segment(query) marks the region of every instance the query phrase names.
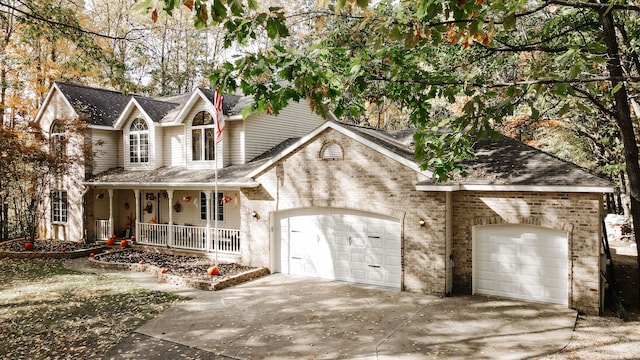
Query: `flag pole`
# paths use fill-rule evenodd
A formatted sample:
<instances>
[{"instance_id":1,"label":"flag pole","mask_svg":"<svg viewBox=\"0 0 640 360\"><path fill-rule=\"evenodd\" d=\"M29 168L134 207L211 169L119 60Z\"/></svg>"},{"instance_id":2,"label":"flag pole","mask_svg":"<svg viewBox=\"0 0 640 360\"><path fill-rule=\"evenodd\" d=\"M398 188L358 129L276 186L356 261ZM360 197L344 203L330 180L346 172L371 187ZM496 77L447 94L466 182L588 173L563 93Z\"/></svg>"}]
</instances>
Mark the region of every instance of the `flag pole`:
<instances>
[{"instance_id":1,"label":"flag pole","mask_svg":"<svg viewBox=\"0 0 640 360\"><path fill-rule=\"evenodd\" d=\"M215 159L214 182L214 218L215 216L214 225L214 242L215 264L217 267L218 263L219 236L218 225L219 209L218 188L218 159L220 159L223 167L224 166L223 147L225 146L220 146L220 158L218 158L218 153L217 149L218 145L222 140L222 132L224 129L225 125L223 117L223 110L222 106L223 102L223 97L217 87L214 92L215 132Z\"/></svg>"}]
</instances>

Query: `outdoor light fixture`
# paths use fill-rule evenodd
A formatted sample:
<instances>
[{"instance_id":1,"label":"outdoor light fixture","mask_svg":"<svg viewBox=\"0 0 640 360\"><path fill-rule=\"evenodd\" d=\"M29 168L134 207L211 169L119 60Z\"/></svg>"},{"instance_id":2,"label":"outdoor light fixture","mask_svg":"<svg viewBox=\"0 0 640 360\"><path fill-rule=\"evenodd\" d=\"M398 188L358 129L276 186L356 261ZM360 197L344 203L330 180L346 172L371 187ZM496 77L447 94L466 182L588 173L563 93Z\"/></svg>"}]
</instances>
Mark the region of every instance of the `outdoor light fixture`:
<instances>
[{"instance_id":1,"label":"outdoor light fixture","mask_svg":"<svg viewBox=\"0 0 640 360\"><path fill-rule=\"evenodd\" d=\"M255 211L252 211L251 216L256 219L259 219L260 218L259 214Z\"/></svg>"},{"instance_id":2,"label":"outdoor light fixture","mask_svg":"<svg viewBox=\"0 0 640 360\"><path fill-rule=\"evenodd\" d=\"M421 218L420 217L419 224L422 228L423 227L425 226L425 220Z\"/></svg>"}]
</instances>

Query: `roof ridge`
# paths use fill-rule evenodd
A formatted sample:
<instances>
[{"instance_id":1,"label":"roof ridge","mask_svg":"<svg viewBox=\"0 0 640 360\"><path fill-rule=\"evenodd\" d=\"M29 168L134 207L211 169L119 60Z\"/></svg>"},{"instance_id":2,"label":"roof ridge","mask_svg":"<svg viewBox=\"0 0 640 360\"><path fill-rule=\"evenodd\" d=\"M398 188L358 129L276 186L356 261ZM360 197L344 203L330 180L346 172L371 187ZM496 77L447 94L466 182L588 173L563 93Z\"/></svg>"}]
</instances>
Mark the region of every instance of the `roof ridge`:
<instances>
[{"instance_id":1,"label":"roof ridge","mask_svg":"<svg viewBox=\"0 0 640 360\"><path fill-rule=\"evenodd\" d=\"M59 84L72 87L79 88L94 90L104 92L109 92L120 95L125 96L132 96L137 94L125 94L121 91L110 89L101 88L92 86L84 85L61 81L54 81L54 84L58 85Z\"/></svg>"}]
</instances>

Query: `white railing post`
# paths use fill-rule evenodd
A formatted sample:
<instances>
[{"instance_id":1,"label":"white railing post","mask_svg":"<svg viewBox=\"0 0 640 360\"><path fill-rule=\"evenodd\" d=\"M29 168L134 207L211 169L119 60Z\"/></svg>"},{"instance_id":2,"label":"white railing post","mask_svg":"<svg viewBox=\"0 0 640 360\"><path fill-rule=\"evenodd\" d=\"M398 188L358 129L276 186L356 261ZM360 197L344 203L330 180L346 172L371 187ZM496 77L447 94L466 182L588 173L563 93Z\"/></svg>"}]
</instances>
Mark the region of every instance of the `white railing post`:
<instances>
[{"instance_id":1,"label":"white railing post","mask_svg":"<svg viewBox=\"0 0 640 360\"><path fill-rule=\"evenodd\" d=\"M113 233L114 235L114 227L113 208L113 189L108 189L109 199L109 238Z\"/></svg>"},{"instance_id":2,"label":"white railing post","mask_svg":"<svg viewBox=\"0 0 640 360\"><path fill-rule=\"evenodd\" d=\"M135 238L137 242L139 238L140 240L141 234L139 228L140 228L140 224L143 224L140 221L140 211L139 207L140 201L140 192L139 188L134 190L135 200L135 204L134 208L135 214Z\"/></svg>"},{"instance_id":3,"label":"white railing post","mask_svg":"<svg viewBox=\"0 0 640 360\"><path fill-rule=\"evenodd\" d=\"M173 195L173 190L169 189L171 190L167 190L168 197L169 211L169 219L168 223L169 225L167 242L167 246L171 247L174 243L174 233L175 233L173 221L173 207L172 203Z\"/></svg>"}]
</instances>

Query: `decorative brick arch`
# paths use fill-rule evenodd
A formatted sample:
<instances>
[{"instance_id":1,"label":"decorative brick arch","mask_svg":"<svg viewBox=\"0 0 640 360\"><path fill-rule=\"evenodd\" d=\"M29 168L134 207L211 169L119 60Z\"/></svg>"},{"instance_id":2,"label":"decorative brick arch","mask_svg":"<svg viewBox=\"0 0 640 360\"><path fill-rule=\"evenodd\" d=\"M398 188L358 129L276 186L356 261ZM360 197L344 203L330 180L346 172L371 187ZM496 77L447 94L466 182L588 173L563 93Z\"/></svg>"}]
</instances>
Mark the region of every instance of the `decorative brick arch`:
<instances>
[{"instance_id":1,"label":"decorative brick arch","mask_svg":"<svg viewBox=\"0 0 640 360\"><path fill-rule=\"evenodd\" d=\"M508 221L498 216L492 217L483 217L475 218L472 226L483 225L517 224L524 225L530 225L542 227L569 233L569 239L571 239L574 227L574 224L549 220L549 219L537 217L524 217L520 218L515 222Z\"/></svg>"}]
</instances>

